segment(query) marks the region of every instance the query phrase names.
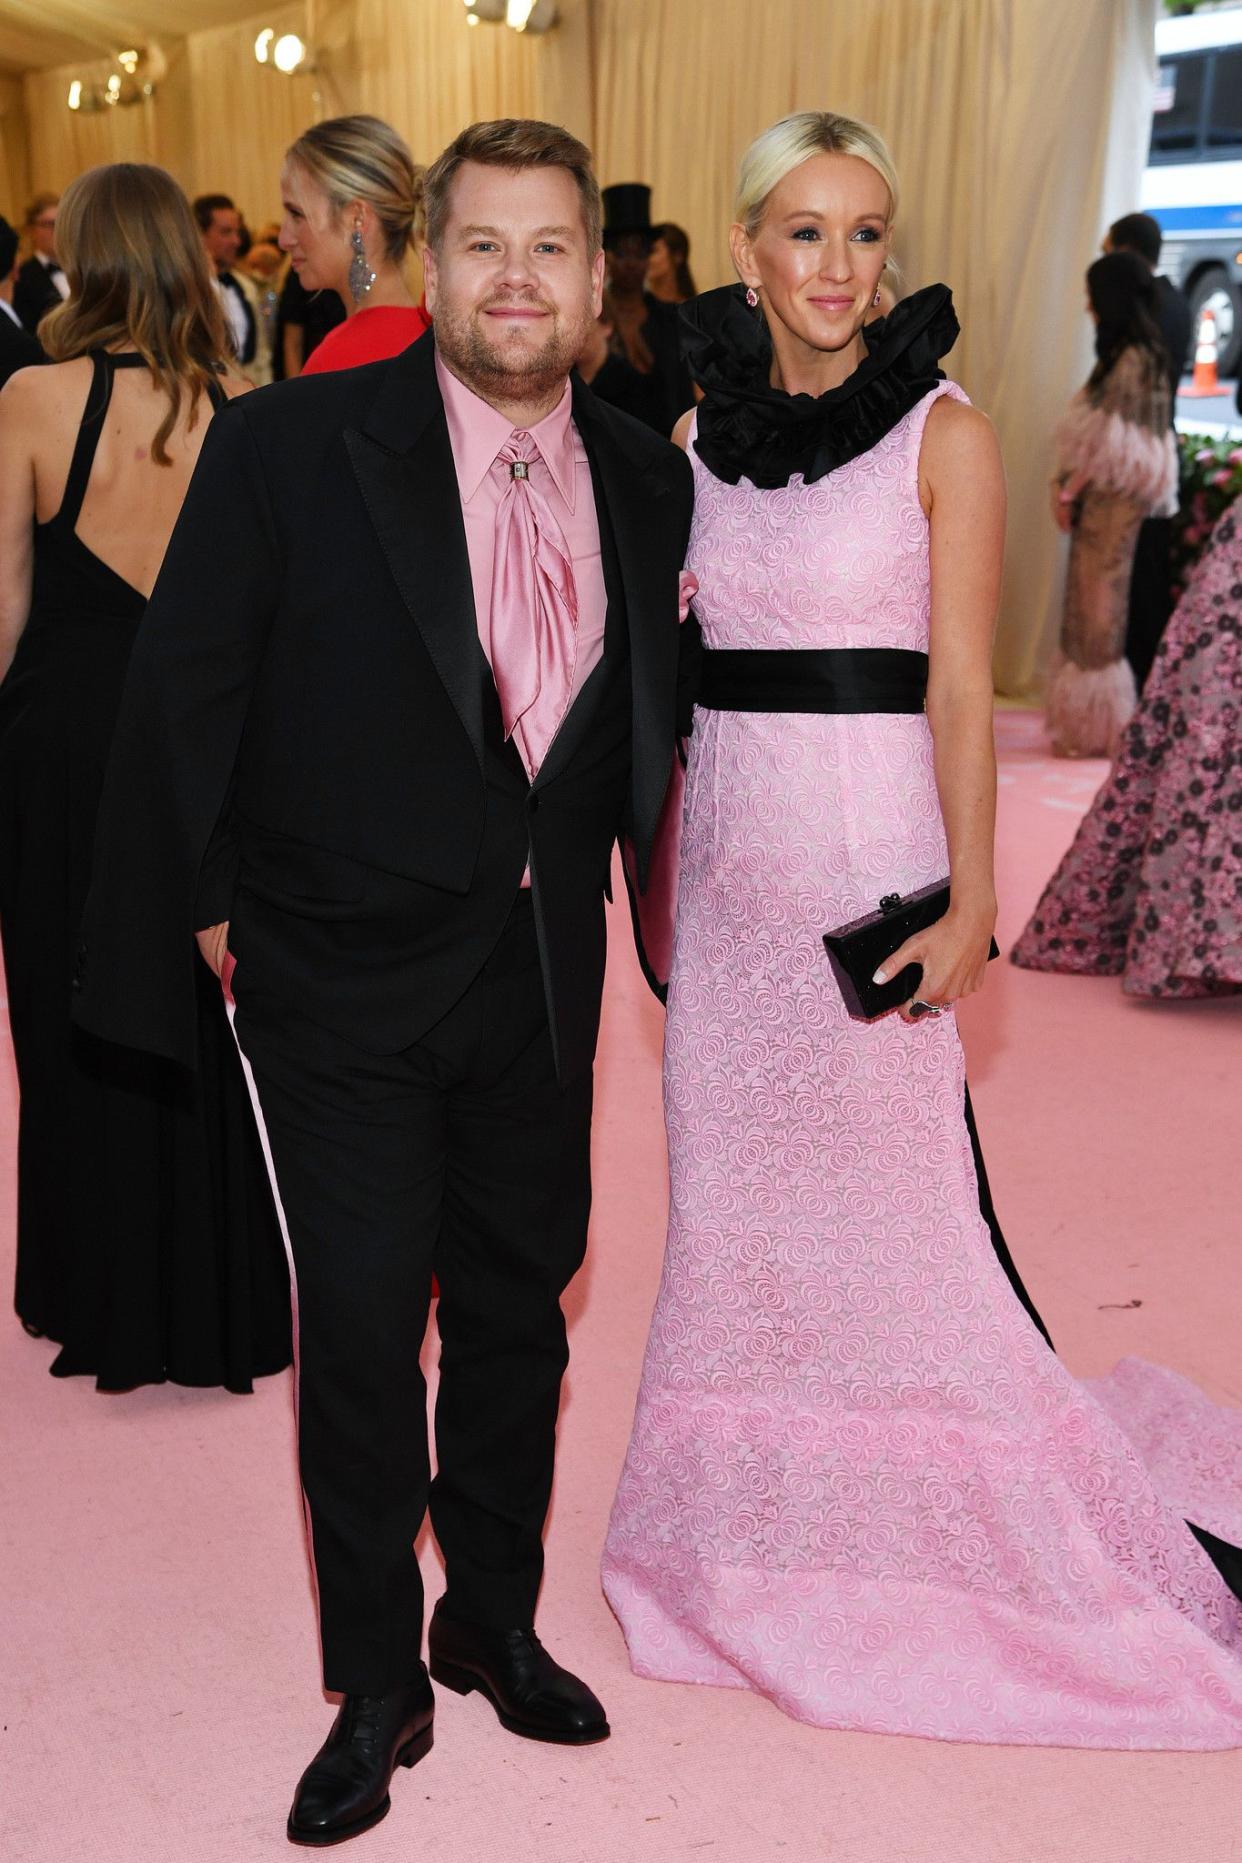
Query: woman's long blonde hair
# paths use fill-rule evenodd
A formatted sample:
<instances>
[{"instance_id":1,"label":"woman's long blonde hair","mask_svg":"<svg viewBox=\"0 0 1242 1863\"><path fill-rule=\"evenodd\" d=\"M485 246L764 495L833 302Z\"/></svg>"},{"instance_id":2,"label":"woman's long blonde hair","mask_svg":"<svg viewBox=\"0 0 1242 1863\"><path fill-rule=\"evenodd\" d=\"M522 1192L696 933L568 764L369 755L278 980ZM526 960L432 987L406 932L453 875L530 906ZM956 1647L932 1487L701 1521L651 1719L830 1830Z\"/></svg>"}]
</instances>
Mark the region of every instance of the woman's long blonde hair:
<instances>
[{"instance_id":1,"label":"woman's long blonde hair","mask_svg":"<svg viewBox=\"0 0 1242 1863\"><path fill-rule=\"evenodd\" d=\"M62 195L57 216L57 255L70 284L70 297L42 320L38 335L50 361L69 361L97 349L113 350L130 344L143 358L170 405L152 441L151 456L161 466L173 463L166 447L188 399L189 425L194 426L202 394L227 370L230 359L223 313L187 199L168 173L155 165L121 162L96 167L79 176Z\"/></svg>"}]
</instances>

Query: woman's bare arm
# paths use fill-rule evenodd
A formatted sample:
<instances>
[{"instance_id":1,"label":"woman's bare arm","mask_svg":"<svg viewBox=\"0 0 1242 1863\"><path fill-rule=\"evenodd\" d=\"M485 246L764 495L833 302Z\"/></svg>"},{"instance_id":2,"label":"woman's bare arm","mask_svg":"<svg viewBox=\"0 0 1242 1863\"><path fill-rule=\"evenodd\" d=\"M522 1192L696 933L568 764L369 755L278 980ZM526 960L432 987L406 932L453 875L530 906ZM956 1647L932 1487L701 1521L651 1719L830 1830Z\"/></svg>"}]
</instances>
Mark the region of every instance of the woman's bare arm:
<instances>
[{"instance_id":1,"label":"woman's bare arm","mask_svg":"<svg viewBox=\"0 0 1242 1863\"><path fill-rule=\"evenodd\" d=\"M917 997L934 1003L955 1001L982 986L996 911L993 854L996 784L993 718L992 649L1004 562L1005 486L999 447L989 420L974 408L942 398L930 412L924 432L919 484L930 525L931 587L930 665L926 708L933 739L935 776L948 845L952 904L945 919L908 941L883 967L889 977L910 961L924 966Z\"/></svg>"}]
</instances>

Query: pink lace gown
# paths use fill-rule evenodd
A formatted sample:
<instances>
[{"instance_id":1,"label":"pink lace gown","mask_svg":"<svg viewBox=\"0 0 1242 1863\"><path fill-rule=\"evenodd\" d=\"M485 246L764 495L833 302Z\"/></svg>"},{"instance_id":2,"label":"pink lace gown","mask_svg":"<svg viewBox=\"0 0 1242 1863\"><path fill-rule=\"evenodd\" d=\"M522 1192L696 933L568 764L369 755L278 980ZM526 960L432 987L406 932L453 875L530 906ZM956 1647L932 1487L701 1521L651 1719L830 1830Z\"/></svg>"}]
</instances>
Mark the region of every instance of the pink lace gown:
<instances>
[{"instance_id":1,"label":"pink lace gown","mask_svg":"<svg viewBox=\"0 0 1242 1863\"><path fill-rule=\"evenodd\" d=\"M1129 1361L1096 1388L1076 1381L1044 1344L1007 1280L982 1219L964 1111L964 1063L953 1018L859 1023L848 1018L819 940L823 931L948 871L928 727L923 716L746 714L697 711L690 761L664 1072L672 1192L667 1250L628 1452L607 1535L603 1582L641 1676L761 1690L791 1715L814 1724L974 1741L1185 1749L1242 1746L1242 1609L1182 1519L1242 1541L1242 1413L1218 1411L1182 1380ZM709 648L928 647L929 536L916 485L923 425L943 383L869 451L816 482L763 491L717 481L695 456L696 508L688 565L700 584L695 606Z\"/></svg>"}]
</instances>

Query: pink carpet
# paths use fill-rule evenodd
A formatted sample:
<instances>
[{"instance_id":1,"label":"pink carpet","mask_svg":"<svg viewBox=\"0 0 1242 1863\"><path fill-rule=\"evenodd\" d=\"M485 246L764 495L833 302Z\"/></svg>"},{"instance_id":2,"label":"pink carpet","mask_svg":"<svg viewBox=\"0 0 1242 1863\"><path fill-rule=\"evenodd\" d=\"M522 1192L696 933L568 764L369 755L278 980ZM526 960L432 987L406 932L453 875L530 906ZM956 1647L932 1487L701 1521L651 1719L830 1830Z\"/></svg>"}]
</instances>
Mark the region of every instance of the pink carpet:
<instances>
[{"instance_id":1,"label":"pink carpet","mask_svg":"<svg viewBox=\"0 0 1242 1863\"><path fill-rule=\"evenodd\" d=\"M553 1650L588 1676L609 1706L615 1737L582 1753L535 1746L503 1733L479 1697L442 1696L433 1755L395 1783L391 1817L347 1851L365 1863L806 1863L1242 1863L1242 1754L1155 1756L986 1748L810 1730L750 1694L643 1683L632 1678L595 1574L612 1488L623 1451L664 1233L658 1011L641 982L618 914L606 998L596 1139L596 1214L589 1265L570 1296L575 1361L564 1415L541 1628ZM164 1388L111 1397L45 1375L53 1351L8 1320L0 1331L0 1406L5 1440L0 1489L0 1855L9 1863L253 1863L290 1855L282 1829L295 1778L326 1730L294 1468L289 1378L268 1379L250 1399ZM962 1017L976 1107L998 1207L1015 1257L1068 1363L1089 1375L1131 1352L1179 1368L1218 1400L1242 1404L1238 1050L1242 1003L1153 1006L1126 1001L1115 983L1023 973L1002 962ZM1057 764L1045 755L1036 716L1001 716L1000 940L1012 942L1103 774L1102 764ZM10 1063L0 1064L0 1225L10 1286L15 1094ZM433 1594L440 1582L434 1550L421 1549Z\"/></svg>"}]
</instances>

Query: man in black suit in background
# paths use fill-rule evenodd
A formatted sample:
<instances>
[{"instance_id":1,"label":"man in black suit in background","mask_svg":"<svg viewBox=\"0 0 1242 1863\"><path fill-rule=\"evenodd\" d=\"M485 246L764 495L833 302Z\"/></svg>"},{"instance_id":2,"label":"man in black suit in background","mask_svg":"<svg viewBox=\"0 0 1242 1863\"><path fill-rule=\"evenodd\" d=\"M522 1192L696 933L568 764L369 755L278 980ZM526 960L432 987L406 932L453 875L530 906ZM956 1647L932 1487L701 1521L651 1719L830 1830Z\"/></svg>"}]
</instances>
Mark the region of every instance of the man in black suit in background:
<instances>
[{"instance_id":1,"label":"man in black suit in background","mask_svg":"<svg viewBox=\"0 0 1242 1863\"><path fill-rule=\"evenodd\" d=\"M254 311L245 289L233 270L243 242L241 216L232 199L224 194L207 194L195 198L192 206L224 315L231 346L239 366L244 367L254 360L257 344L257 329Z\"/></svg>"},{"instance_id":2,"label":"man in black suit in background","mask_svg":"<svg viewBox=\"0 0 1242 1863\"><path fill-rule=\"evenodd\" d=\"M1142 691L1172 609L1172 519L1165 517L1148 518L1139 529L1131 580L1125 652L1134 672L1137 688ZM1192 332L1190 305L1184 293L1157 269L1162 245L1162 230L1153 216L1135 212L1114 222L1102 243L1104 252L1125 251L1134 253L1153 271L1157 316L1166 353L1173 414L1179 385L1186 366Z\"/></svg>"},{"instance_id":3,"label":"man in black suit in background","mask_svg":"<svg viewBox=\"0 0 1242 1863\"><path fill-rule=\"evenodd\" d=\"M193 1063L195 941L217 972L235 958L236 1029L266 1122L296 1275L299 1330L299 1451L320 1604L325 1686L346 1696L330 1736L297 1788L288 1834L315 1845L357 1834L386 1814L393 1770L431 1747L433 1699L422 1657L422 1592L412 1545L428 1504L448 1578L429 1631L431 1677L454 1691L481 1690L512 1733L571 1745L605 1738L609 1724L593 1693L549 1656L533 1633L561 1378L568 1356L560 1296L583 1259L590 1197L589 1136L611 849L626 834L644 884L674 746L678 576L689 531L692 475L686 455L568 379L601 302L600 195L582 144L546 123L504 122L465 130L428 173L425 272L435 331L393 360L287 384L233 402L214 421L136 644L105 790L77 985L80 1022L101 1035ZM438 1475L429 1483L424 1386L418 1362L433 1272L439 1283ZM551 736L527 728L551 692Z\"/></svg>"},{"instance_id":4,"label":"man in black suit in background","mask_svg":"<svg viewBox=\"0 0 1242 1863\"><path fill-rule=\"evenodd\" d=\"M0 389L17 370L41 363L44 359L43 351L36 338L26 330L13 306L16 257L19 243L17 234L5 219L0 216Z\"/></svg>"},{"instance_id":5,"label":"man in black suit in background","mask_svg":"<svg viewBox=\"0 0 1242 1863\"><path fill-rule=\"evenodd\" d=\"M43 193L36 196L27 209L24 226L32 248L31 254L19 269L14 294L14 308L28 332L35 335L42 317L68 297L68 282L56 256L55 231L59 197L52 193Z\"/></svg>"}]
</instances>

